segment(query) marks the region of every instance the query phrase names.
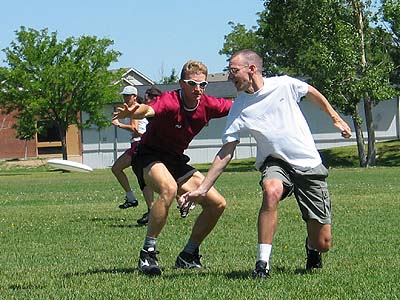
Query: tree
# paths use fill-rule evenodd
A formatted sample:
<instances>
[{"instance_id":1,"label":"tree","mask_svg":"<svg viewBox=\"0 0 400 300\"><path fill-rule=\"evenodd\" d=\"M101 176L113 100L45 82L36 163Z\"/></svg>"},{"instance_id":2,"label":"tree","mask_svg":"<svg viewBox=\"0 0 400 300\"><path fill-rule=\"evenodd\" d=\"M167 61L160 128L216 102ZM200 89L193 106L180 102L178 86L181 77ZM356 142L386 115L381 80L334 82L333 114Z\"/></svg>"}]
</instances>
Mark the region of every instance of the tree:
<instances>
[{"instance_id":1,"label":"tree","mask_svg":"<svg viewBox=\"0 0 400 300\"><path fill-rule=\"evenodd\" d=\"M175 68L174 68L171 70L171 74L168 76L162 76L162 79L160 81L161 84L173 84L178 82L179 80L179 78L176 72Z\"/></svg>"},{"instance_id":2,"label":"tree","mask_svg":"<svg viewBox=\"0 0 400 300\"><path fill-rule=\"evenodd\" d=\"M40 128L32 125L39 121L54 121L57 125L61 139L63 158L67 160L66 133L69 126L75 123L80 128L94 124L101 128L110 124L108 118L103 115L104 104L114 99L118 87L111 84L120 78L120 72L114 73L107 70L111 63L117 60L120 55L117 51L107 49L113 44L112 40L88 36L83 36L78 38L70 37L63 41L58 41L56 31L49 34L47 28L40 31L29 28L22 27L16 33L16 39L5 49L7 68L1 68L0 104L7 112L16 111L18 137L25 139L32 138ZM81 112L88 112L89 118L83 125L81 121Z\"/></svg>"},{"instance_id":3,"label":"tree","mask_svg":"<svg viewBox=\"0 0 400 300\"><path fill-rule=\"evenodd\" d=\"M399 91L400 89L400 0L382 0L382 5L380 11L381 20L384 21L380 24L380 28L384 31L390 33L390 37L385 45L388 47L390 55L394 63L394 69L391 77L392 83L396 85Z\"/></svg>"},{"instance_id":4,"label":"tree","mask_svg":"<svg viewBox=\"0 0 400 300\"><path fill-rule=\"evenodd\" d=\"M35 125L36 123L35 118L36 117L30 113L32 112L28 109L20 113L16 123L12 126L17 130L17 138L24 140L25 144L25 153L24 158L27 159L27 151L28 141L34 138L37 132L40 131Z\"/></svg>"},{"instance_id":5,"label":"tree","mask_svg":"<svg viewBox=\"0 0 400 300\"><path fill-rule=\"evenodd\" d=\"M330 1L322 0L269 0L264 2L265 11L259 12L258 29L252 33L260 38L261 44L253 45L264 58L265 67L275 73L284 73L294 76L305 78L323 92L340 111L352 118L355 129L360 162L361 166L375 165L375 136L372 115L372 106L380 101L393 98L394 92L393 88L390 84L389 77L393 69L393 65L390 57L385 49L378 41L383 35L370 25L371 14L362 1L354 0L349 1L341 0ZM368 137L367 153L365 152L361 118L357 109L358 103L363 99ZM238 30L226 37L225 45L235 45L235 41ZM223 48L224 54L232 54L233 47ZM243 40L239 40L236 45L240 45ZM315 8L310 14L310 8ZM246 34L240 33L241 37Z\"/></svg>"},{"instance_id":6,"label":"tree","mask_svg":"<svg viewBox=\"0 0 400 300\"><path fill-rule=\"evenodd\" d=\"M246 28L243 24L236 24L232 22L227 23L231 26L232 32L225 36L225 42L222 49L219 52L220 55L227 54L232 54L242 49L251 49L259 53L264 53L263 48L263 37L256 32L257 28L258 27L254 26L248 30Z\"/></svg>"}]
</instances>

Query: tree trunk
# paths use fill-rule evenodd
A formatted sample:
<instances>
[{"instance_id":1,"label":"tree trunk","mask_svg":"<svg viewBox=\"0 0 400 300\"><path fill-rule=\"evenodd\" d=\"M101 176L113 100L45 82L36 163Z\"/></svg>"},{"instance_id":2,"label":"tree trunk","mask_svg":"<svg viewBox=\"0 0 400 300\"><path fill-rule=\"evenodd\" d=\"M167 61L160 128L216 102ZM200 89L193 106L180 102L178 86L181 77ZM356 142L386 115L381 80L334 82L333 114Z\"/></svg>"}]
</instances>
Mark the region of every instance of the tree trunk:
<instances>
[{"instance_id":1,"label":"tree trunk","mask_svg":"<svg viewBox=\"0 0 400 300\"><path fill-rule=\"evenodd\" d=\"M362 159L360 156L360 166L365 167L375 165L375 132L373 127L372 106L371 100L367 92L364 96L364 109L365 113L367 130L368 140L368 146L367 157L364 153ZM365 46L364 23L364 10L365 6L363 1L359 0L350 0L353 7L353 11L355 19L355 23L360 40L360 66L363 74L365 74L367 67L367 62ZM360 127L360 132L362 137L362 131ZM357 138L357 144L359 147L359 142ZM360 148L359 153L360 155Z\"/></svg>"},{"instance_id":2,"label":"tree trunk","mask_svg":"<svg viewBox=\"0 0 400 300\"><path fill-rule=\"evenodd\" d=\"M59 127L59 129L61 141L62 155L64 160L66 160L68 159L67 155L67 151L66 136L66 129Z\"/></svg>"},{"instance_id":3,"label":"tree trunk","mask_svg":"<svg viewBox=\"0 0 400 300\"><path fill-rule=\"evenodd\" d=\"M367 130L368 136L368 147L366 161L366 166L375 166L376 162L375 136L375 132L373 120L372 109L372 102L368 94L367 93L364 99L364 109L365 113Z\"/></svg>"},{"instance_id":4,"label":"tree trunk","mask_svg":"<svg viewBox=\"0 0 400 300\"><path fill-rule=\"evenodd\" d=\"M366 165L366 156L364 146L364 140L363 133L361 125L357 119L355 118L353 118L353 122L356 134L357 147L358 151L358 155L360 167L365 167Z\"/></svg>"}]
</instances>

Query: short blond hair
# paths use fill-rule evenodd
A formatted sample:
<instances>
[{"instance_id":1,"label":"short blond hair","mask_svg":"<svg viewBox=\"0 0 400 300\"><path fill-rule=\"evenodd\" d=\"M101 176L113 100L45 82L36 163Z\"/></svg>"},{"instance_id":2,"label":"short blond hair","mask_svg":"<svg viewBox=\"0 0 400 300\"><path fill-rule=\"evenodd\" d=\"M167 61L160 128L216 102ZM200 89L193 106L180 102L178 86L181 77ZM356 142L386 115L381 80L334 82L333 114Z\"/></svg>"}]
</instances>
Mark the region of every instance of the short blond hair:
<instances>
[{"instance_id":1,"label":"short blond hair","mask_svg":"<svg viewBox=\"0 0 400 300\"><path fill-rule=\"evenodd\" d=\"M208 71L206 65L201 62L197 61L189 60L190 61L186 62L182 69L180 78L181 80L186 79L187 79L188 74L204 74L207 79Z\"/></svg>"}]
</instances>

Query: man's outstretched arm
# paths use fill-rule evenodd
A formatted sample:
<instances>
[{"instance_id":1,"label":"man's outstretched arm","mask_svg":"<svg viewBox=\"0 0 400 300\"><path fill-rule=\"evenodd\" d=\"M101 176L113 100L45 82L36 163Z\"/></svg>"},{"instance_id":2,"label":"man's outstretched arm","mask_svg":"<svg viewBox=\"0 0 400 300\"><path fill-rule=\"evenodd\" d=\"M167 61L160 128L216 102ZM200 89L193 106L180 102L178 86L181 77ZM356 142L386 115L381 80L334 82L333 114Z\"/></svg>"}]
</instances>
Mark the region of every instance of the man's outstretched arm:
<instances>
[{"instance_id":1,"label":"man's outstretched arm","mask_svg":"<svg viewBox=\"0 0 400 300\"><path fill-rule=\"evenodd\" d=\"M211 188L222 173L231 160L233 156L234 151L239 141L235 141L233 142L229 142L223 145L217 154L206 176L200 185L195 191L187 192L180 197L178 201L180 208L185 202L190 201L195 198L199 196L205 196L206 194Z\"/></svg>"}]
</instances>

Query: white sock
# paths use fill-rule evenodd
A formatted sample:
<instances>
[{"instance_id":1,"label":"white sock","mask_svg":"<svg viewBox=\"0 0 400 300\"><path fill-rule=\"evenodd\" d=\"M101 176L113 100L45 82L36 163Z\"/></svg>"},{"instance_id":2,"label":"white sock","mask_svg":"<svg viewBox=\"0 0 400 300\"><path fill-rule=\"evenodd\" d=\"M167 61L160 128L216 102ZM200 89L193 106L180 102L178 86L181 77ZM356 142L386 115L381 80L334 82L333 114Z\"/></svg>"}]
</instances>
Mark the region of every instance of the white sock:
<instances>
[{"instance_id":1,"label":"white sock","mask_svg":"<svg viewBox=\"0 0 400 300\"><path fill-rule=\"evenodd\" d=\"M319 250L314 248L313 246L312 248L309 242L309 240L307 237L307 245L306 243L308 250L316 251L319 252Z\"/></svg>"},{"instance_id":2,"label":"white sock","mask_svg":"<svg viewBox=\"0 0 400 300\"><path fill-rule=\"evenodd\" d=\"M272 250L272 245L270 244L258 244L258 260L261 260L267 262L267 268L269 271L269 266L270 266L269 262Z\"/></svg>"},{"instance_id":3,"label":"white sock","mask_svg":"<svg viewBox=\"0 0 400 300\"><path fill-rule=\"evenodd\" d=\"M128 201L131 202L133 202L136 198L135 193L134 195L133 191L128 191L130 192L126 192L126 196Z\"/></svg>"}]
</instances>

